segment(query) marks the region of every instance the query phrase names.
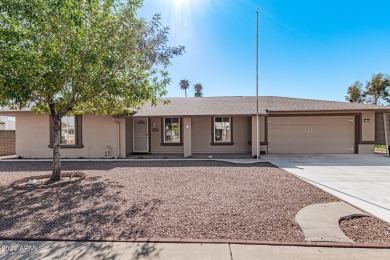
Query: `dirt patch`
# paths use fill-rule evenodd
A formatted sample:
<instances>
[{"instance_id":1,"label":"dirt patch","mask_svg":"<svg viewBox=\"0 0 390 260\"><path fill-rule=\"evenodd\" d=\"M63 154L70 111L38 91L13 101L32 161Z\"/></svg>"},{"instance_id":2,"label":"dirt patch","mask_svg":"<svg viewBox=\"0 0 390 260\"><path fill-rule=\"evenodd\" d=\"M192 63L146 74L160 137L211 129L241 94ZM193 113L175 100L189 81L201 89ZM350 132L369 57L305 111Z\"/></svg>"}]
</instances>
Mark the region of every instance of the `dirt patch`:
<instances>
[{"instance_id":1,"label":"dirt patch","mask_svg":"<svg viewBox=\"0 0 390 260\"><path fill-rule=\"evenodd\" d=\"M350 219L342 220L340 223L340 227L343 232L350 238L354 241L360 243L370 243L383 244L385 243L390 244L390 224L382 221L374 217L357 217Z\"/></svg>"},{"instance_id":2,"label":"dirt patch","mask_svg":"<svg viewBox=\"0 0 390 260\"><path fill-rule=\"evenodd\" d=\"M15 182L11 185L14 189L21 190L43 189L50 188L58 187L62 187L66 185L78 182L82 180L86 177L85 173L79 172L62 172L60 181L51 181L51 174L47 174L43 175L27 177L22 179Z\"/></svg>"},{"instance_id":3,"label":"dirt patch","mask_svg":"<svg viewBox=\"0 0 390 260\"><path fill-rule=\"evenodd\" d=\"M295 216L298 211L307 205L330 202L339 200L327 193L270 164L240 165L222 162L204 161L173 161L151 162L63 162L63 168L67 171L82 171L88 175L84 181L61 187L42 190L14 190L8 186L19 179L40 174L50 174L51 164L42 162L9 162L0 164L0 236L32 238L37 236L54 239L95 239L106 238L115 240L137 238L183 238L206 239L233 239L296 242L304 242L303 232L295 222ZM372 232L379 232L378 226L372 225Z\"/></svg>"}]
</instances>

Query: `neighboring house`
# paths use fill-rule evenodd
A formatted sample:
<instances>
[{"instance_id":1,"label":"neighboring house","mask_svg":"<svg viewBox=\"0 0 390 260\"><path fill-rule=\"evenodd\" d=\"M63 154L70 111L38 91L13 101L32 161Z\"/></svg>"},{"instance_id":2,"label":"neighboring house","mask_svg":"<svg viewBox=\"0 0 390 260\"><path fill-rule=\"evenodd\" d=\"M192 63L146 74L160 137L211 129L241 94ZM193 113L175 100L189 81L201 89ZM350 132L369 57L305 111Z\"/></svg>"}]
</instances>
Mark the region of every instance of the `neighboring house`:
<instances>
[{"instance_id":1,"label":"neighboring house","mask_svg":"<svg viewBox=\"0 0 390 260\"><path fill-rule=\"evenodd\" d=\"M11 155L15 154L15 121L11 120L8 116L0 116L0 156L7 155Z\"/></svg>"},{"instance_id":2,"label":"neighboring house","mask_svg":"<svg viewBox=\"0 0 390 260\"><path fill-rule=\"evenodd\" d=\"M15 121L11 120L8 116L0 116L0 130L15 130Z\"/></svg>"},{"instance_id":3,"label":"neighboring house","mask_svg":"<svg viewBox=\"0 0 390 260\"><path fill-rule=\"evenodd\" d=\"M109 157L125 157L131 154L140 154L144 153L161 154L173 153L187 157L197 154L238 153L256 156L256 97L204 97L202 98L169 98L170 104L151 107L149 103L128 116L98 116L91 114L67 117L62 120L61 156L65 158L91 158L104 157L104 152L108 145L110 151ZM259 148L262 153L374 153L374 144L386 144L385 129L390 130L384 123L389 124L388 115L390 107L352 103L278 97L259 97ZM26 109L21 111L0 111L4 115L15 116L18 130L16 134L16 155L26 158L48 158L52 156L51 146L53 142L52 127L49 115L38 115Z\"/></svg>"}]
</instances>

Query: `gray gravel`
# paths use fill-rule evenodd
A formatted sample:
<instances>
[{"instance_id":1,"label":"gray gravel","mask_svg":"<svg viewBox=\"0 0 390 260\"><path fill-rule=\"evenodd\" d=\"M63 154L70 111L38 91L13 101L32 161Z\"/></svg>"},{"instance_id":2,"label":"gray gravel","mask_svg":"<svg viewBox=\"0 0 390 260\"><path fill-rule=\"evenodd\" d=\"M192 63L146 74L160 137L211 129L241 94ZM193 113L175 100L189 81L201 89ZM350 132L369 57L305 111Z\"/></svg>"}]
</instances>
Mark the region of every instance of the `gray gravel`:
<instances>
[{"instance_id":1,"label":"gray gravel","mask_svg":"<svg viewBox=\"0 0 390 260\"><path fill-rule=\"evenodd\" d=\"M16 180L29 176L49 173L52 165L46 162L0 162L0 236L29 238L39 236L48 238L75 239L127 239L139 237L146 238L184 238L229 239L299 242L304 240L303 233L293 219L301 208L314 203L323 203L339 200L334 197L280 169L269 164L243 165L209 161L185 161L179 162L166 161L162 162L63 162L63 169L70 171L77 170L87 173L87 178L81 182L58 188L30 191L21 191L10 189L9 185Z\"/></svg>"}]
</instances>

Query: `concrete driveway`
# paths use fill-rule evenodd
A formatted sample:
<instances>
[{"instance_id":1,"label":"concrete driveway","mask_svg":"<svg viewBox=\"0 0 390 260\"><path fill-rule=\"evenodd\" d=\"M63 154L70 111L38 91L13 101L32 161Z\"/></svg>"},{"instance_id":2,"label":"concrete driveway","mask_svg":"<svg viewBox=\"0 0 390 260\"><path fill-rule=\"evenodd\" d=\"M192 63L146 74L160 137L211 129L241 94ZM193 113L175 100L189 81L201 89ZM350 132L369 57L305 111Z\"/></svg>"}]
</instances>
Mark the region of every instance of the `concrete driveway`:
<instances>
[{"instance_id":1,"label":"concrete driveway","mask_svg":"<svg viewBox=\"0 0 390 260\"><path fill-rule=\"evenodd\" d=\"M364 155L340 155L336 154L326 155L290 155L270 155L262 156L263 159L291 173L328 192L370 213L390 223L390 158L384 154Z\"/></svg>"}]
</instances>

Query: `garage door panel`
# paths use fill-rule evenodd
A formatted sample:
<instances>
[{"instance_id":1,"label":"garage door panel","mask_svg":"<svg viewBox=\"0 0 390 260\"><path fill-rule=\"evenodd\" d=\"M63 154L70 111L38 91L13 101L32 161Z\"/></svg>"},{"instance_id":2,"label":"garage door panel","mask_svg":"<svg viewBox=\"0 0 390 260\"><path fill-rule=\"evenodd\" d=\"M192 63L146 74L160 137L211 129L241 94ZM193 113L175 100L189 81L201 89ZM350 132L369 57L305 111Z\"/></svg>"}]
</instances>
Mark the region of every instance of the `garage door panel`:
<instances>
[{"instance_id":1,"label":"garage door panel","mask_svg":"<svg viewBox=\"0 0 390 260\"><path fill-rule=\"evenodd\" d=\"M268 123L269 153L354 153L355 146L354 139L355 125L353 116L326 116L322 117L280 117L270 118Z\"/></svg>"}]
</instances>

